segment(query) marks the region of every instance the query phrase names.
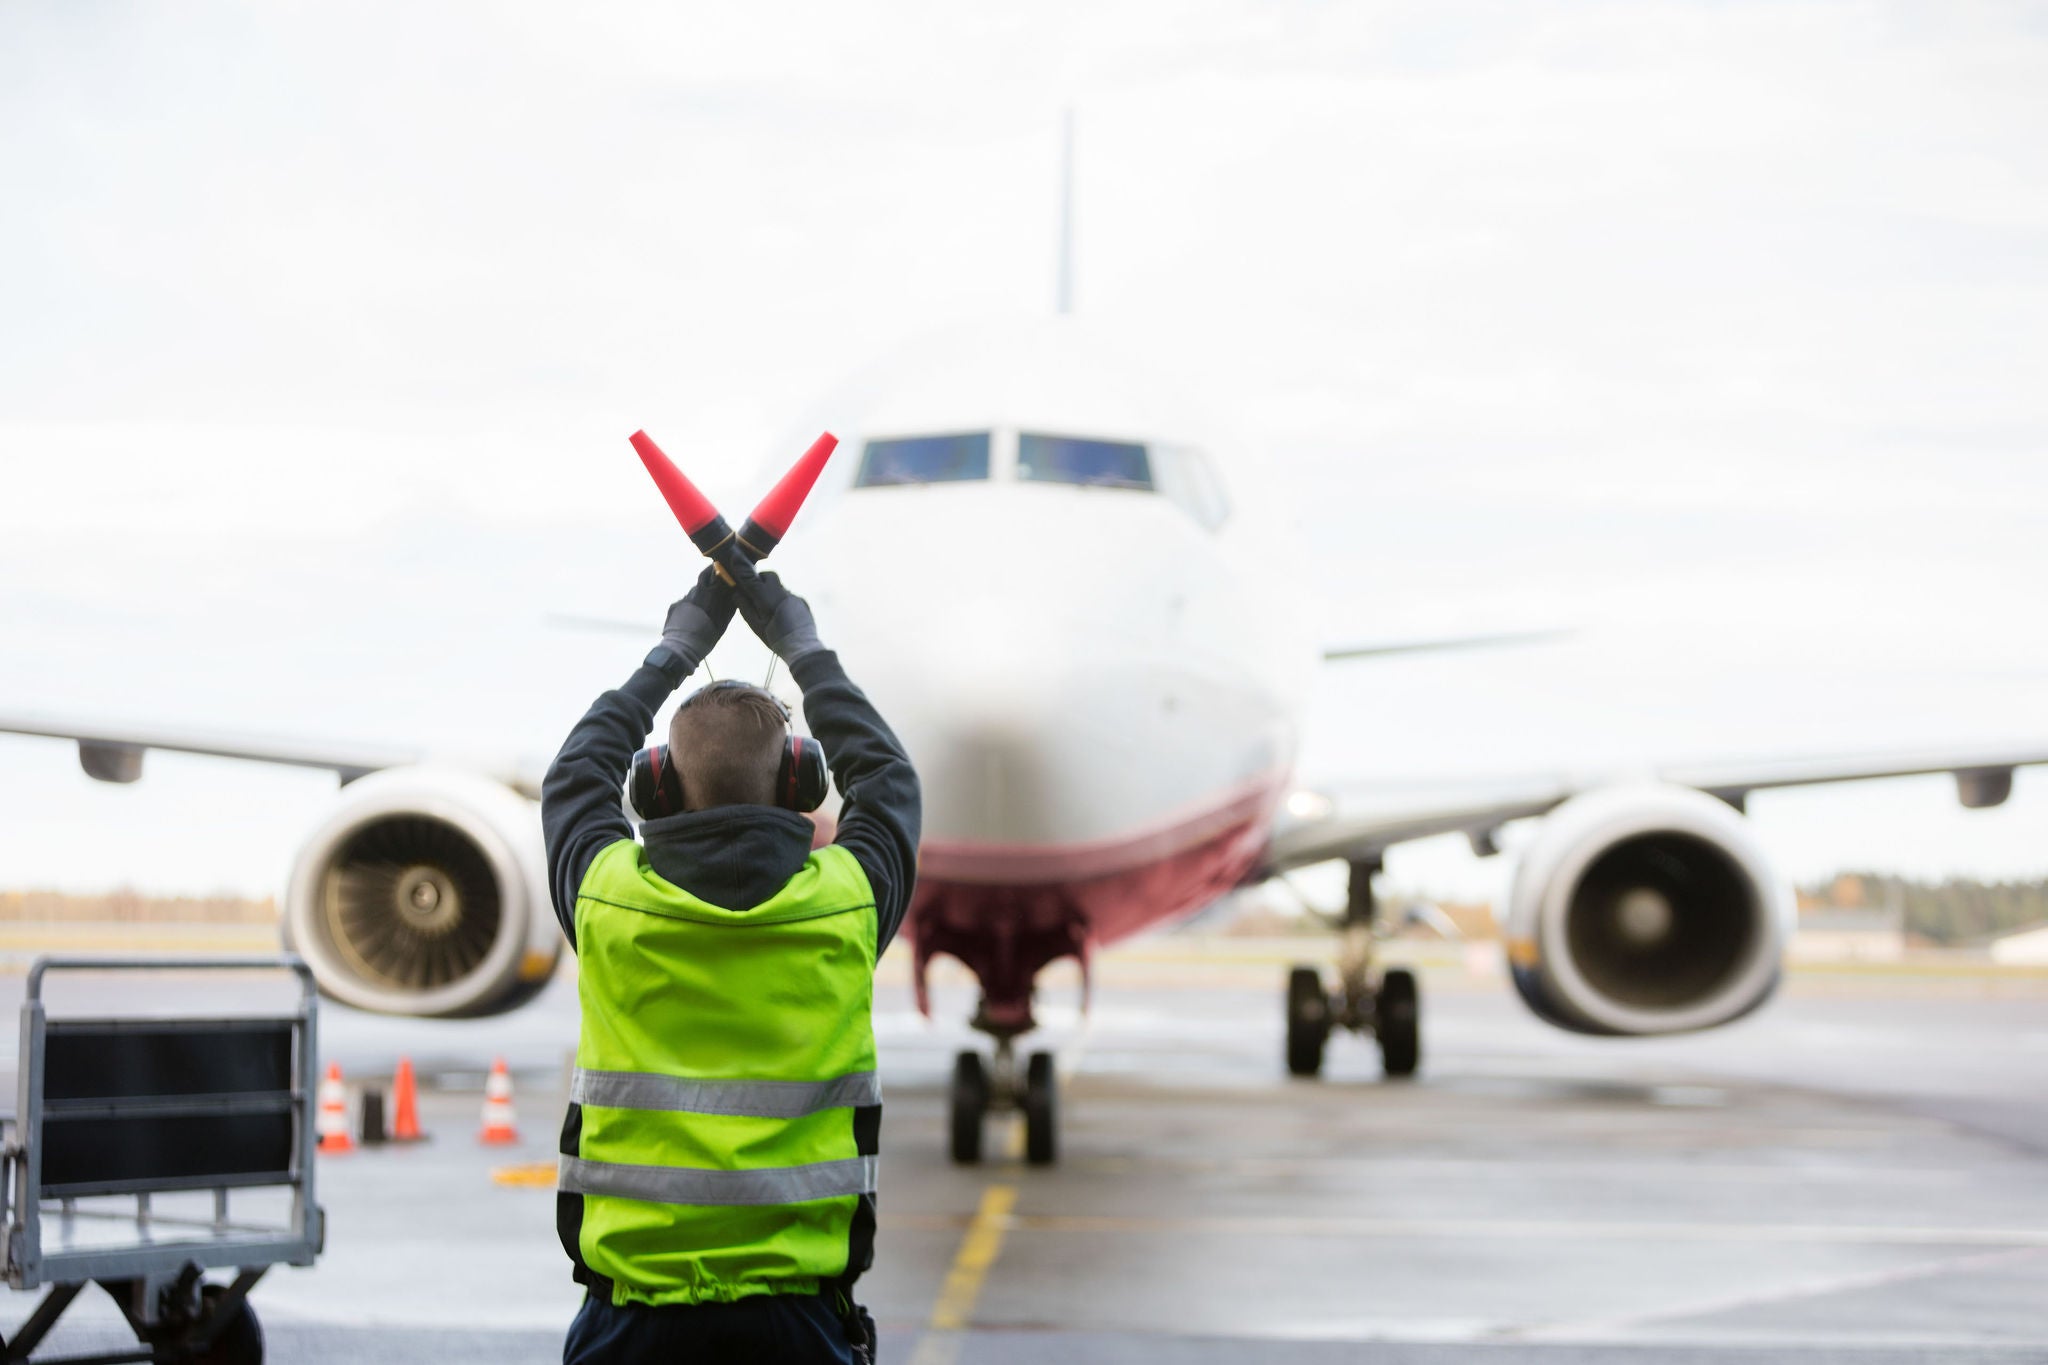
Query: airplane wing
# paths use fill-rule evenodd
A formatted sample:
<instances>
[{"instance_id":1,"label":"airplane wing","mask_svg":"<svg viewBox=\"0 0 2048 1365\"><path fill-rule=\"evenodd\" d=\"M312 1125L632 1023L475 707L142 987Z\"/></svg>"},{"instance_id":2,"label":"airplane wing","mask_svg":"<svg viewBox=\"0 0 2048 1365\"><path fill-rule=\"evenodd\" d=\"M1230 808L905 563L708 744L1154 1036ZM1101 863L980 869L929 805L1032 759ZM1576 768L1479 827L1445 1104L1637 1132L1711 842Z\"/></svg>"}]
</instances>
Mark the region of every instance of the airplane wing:
<instances>
[{"instance_id":1,"label":"airplane wing","mask_svg":"<svg viewBox=\"0 0 2048 1365\"><path fill-rule=\"evenodd\" d=\"M103 725L44 715L0 713L0 732L68 740L77 743L81 768L96 780L126 784L140 779L144 753L156 749L334 771L343 785L376 771L421 763L430 756L422 751L344 743L309 741L200 730L133 725ZM540 774L517 764L486 765L486 773L530 797L538 797Z\"/></svg>"},{"instance_id":2,"label":"airplane wing","mask_svg":"<svg viewBox=\"0 0 2048 1365\"><path fill-rule=\"evenodd\" d=\"M1542 815L1577 793L1617 780L1648 778L1709 793L1741 811L1752 791L1941 773L1955 776L1960 804L1971 809L2001 805L2010 794L2017 767L2048 764L2048 742L2013 745L1737 761L1677 763L1599 777L1536 776L1495 781L1379 783L1293 794L1276 823L1267 868L1276 872L1330 859L1372 859L1396 844L1448 833L1465 833L1477 853L1493 853L1498 829L1509 821Z\"/></svg>"},{"instance_id":3,"label":"airplane wing","mask_svg":"<svg viewBox=\"0 0 2048 1365\"><path fill-rule=\"evenodd\" d=\"M1550 642L1570 637L1574 632L1564 629L1544 629L1450 637L1378 641L1328 646L1323 651L1324 661L1337 662L1410 654L1434 653Z\"/></svg>"},{"instance_id":4,"label":"airplane wing","mask_svg":"<svg viewBox=\"0 0 2048 1365\"><path fill-rule=\"evenodd\" d=\"M2048 764L2048 743L1992 748L1914 751L1890 754L1833 756L1741 763L1700 763L1669 766L1658 773L1665 781L1710 792L1740 809L1750 791L1904 776L1950 773L1956 778L1960 803L1972 809L1999 805L2009 796L2016 767Z\"/></svg>"},{"instance_id":5,"label":"airplane wing","mask_svg":"<svg viewBox=\"0 0 2048 1365\"><path fill-rule=\"evenodd\" d=\"M1573 788L1560 778L1533 777L1489 783L1394 782L1294 793L1278 818L1268 856L1268 870L1275 872L1333 859L1370 859L1397 844L1449 833L1465 833L1478 851L1490 851L1493 831L1513 820L1541 815L1571 796Z\"/></svg>"}]
</instances>

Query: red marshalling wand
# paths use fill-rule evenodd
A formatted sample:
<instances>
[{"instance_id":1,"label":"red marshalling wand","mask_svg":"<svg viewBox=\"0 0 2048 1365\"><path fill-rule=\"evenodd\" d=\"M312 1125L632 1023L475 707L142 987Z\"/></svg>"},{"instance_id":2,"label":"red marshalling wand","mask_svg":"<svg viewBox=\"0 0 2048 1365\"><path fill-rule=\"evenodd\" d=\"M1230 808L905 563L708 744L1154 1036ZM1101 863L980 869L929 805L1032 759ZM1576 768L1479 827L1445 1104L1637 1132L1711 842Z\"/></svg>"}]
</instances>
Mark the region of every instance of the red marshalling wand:
<instances>
[{"instance_id":1,"label":"red marshalling wand","mask_svg":"<svg viewBox=\"0 0 2048 1365\"><path fill-rule=\"evenodd\" d=\"M700 551L730 580L732 574L720 560L728 553L741 553L754 563L766 557L781 541L838 443L829 432L821 435L755 508L737 535L714 506L642 430L631 435L630 442L680 524Z\"/></svg>"},{"instance_id":2,"label":"red marshalling wand","mask_svg":"<svg viewBox=\"0 0 2048 1365\"><path fill-rule=\"evenodd\" d=\"M741 545L755 561L766 557L780 542L836 447L837 439L828 432L821 435L757 505L738 533Z\"/></svg>"}]
</instances>

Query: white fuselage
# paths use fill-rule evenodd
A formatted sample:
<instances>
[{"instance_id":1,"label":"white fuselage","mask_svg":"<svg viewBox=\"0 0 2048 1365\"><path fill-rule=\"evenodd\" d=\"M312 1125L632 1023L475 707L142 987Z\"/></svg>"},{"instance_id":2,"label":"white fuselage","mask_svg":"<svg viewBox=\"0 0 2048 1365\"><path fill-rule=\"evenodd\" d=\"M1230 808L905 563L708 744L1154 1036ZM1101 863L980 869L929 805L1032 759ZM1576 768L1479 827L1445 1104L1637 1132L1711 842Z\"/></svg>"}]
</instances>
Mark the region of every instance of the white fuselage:
<instances>
[{"instance_id":1,"label":"white fuselage","mask_svg":"<svg viewBox=\"0 0 2048 1365\"><path fill-rule=\"evenodd\" d=\"M1018 485L988 483L856 489L807 533L802 555L789 554L789 580L810 595L828 638L906 744L924 781L926 866L978 880L1088 875L1147 855L1146 840L1251 788L1284 781L1295 759L1301 653L1252 575L1256 564L1156 495L1122 490Z\"/></svg>"}]
</instances>

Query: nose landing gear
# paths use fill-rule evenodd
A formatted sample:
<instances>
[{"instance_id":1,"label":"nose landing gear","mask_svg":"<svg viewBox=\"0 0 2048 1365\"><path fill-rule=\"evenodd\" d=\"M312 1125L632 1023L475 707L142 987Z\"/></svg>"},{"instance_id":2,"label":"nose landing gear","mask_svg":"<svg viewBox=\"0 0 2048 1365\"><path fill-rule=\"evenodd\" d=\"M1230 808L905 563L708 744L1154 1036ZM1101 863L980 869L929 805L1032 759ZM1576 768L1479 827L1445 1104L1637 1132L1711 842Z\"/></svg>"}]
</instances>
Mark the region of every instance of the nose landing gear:
<instances>
[{"instance_id":1,"label":"nose landing gear","mask_svg":"<svg viewBox=\"0 0 2048 1365\"><path fill-rule=\"evenodd\" d=\"M956 1055L949 1097L950 1156L956 1164L977 1164L982 1158L986 1118L991 1114L1020 1113L1024 1123L1026 1160L1033 1165L1050 1165L1056 1161L1058 1096L1053 1054L1043 1050L1030 1053L1020 1076L1012 1037L998 1037L992 1063L985 1065L981 1053L965 1049Z\"/></svg>"},{"instance_id":2,"label":"nose landing gear","mask_svg":"<svg viewBox=\"0 0 2048 1365\"><path fill-rule=\"evenodd\" d=\"M1420 1063L1419 992L1414 973L1401 967L1375 972L1377 910L1370 880L1381 867L1376 860L1351 863L1349 902L1343 924L1338 966L1339 990L1333 994L1326 991L1320 970L1312 966L1294 966L1289 973L1286 1010L1286 1065L1292 1076L1313 1077L1320 1074L1326 1042L1333 1028L1377 1035L1385 1075L1391 1079L1412 1076Z\"/></svg>"}]
</instances>

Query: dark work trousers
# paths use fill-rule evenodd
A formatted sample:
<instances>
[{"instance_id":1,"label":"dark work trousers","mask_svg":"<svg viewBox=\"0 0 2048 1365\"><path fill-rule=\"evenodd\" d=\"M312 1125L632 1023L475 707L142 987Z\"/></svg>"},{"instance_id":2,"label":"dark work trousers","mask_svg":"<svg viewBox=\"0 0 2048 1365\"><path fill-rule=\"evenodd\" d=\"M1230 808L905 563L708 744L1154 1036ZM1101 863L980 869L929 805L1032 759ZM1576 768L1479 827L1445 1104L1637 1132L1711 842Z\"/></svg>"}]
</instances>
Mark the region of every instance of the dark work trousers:
<instances>
[{"instance_id":1,"label":"dark work trousers","mask_svg":"<svg viewBox=\"0 0 2048 1365\"><path fill-rule=\"evenodd\" d=\"M564 1346L563 1365L766 1365L854 1365L855 1358L843 1324L826 1298L815 1295L759 1295L727 1303L649 1307L644 1305L617 1306L589 1296L570 1326Z\"/></svg>"}]
</instances>

